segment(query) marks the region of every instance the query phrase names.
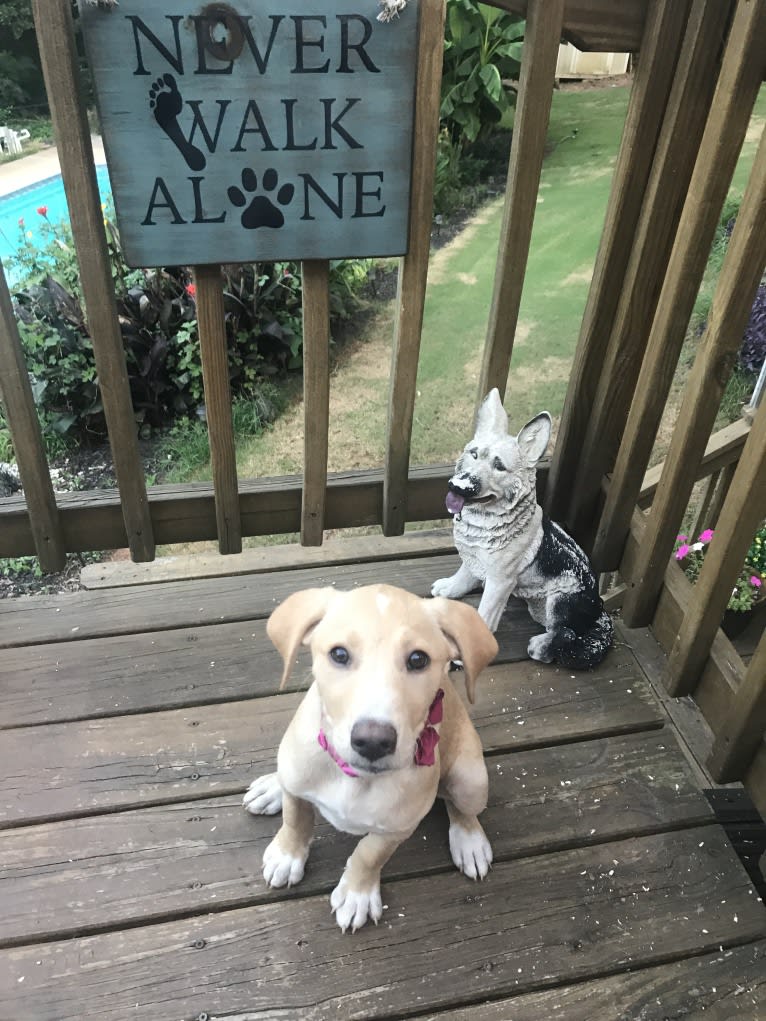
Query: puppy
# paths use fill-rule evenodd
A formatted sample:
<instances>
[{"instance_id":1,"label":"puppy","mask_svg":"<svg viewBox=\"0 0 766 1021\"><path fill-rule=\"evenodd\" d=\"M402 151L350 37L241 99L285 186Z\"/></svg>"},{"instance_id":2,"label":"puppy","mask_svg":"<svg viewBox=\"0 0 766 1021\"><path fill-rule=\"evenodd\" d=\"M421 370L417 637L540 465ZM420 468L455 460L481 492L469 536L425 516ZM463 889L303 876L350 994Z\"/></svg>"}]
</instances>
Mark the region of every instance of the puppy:
<instances>
[{"instance_id":1,"label":"puppy","mask_svg":"<svg viewBox=\"0 0 766 1021\"><path fill-rule=\"evenodd\" d=\"M531 638L527 651L531 658L545 663L556 660L569 669L587 669L596 666L605 656L613 641L613 624L598 593L597 581L585 553L563 529L545 516L536 499L536 464L546 451L552 423L547 411L539 414L523 427L516 438L508 435L508 420L497 389L491 390L479 409L474 437L465 447L450 481L446 505L454 520L454 538L462 563L455 575L434 582L432 595L457 599L483 584L479 613L493 632L497 629L510 594L524 599L533 619L545 627L545 633Z\"/></svg>"},{"instance_id":2,"label":"puppy","mask_svg":"<svg viewBox=\"0 0 766 1021\"><path fill-rule=\"evenodd\" d=\"M254 780L244 798L244 807L253 814L283 813L283 824L263 855L263 876L272 887L296 884L303 876L314 825L315 807L337 829L362 836L330 898L340 929L357 931L370 917L376 924L382 914L380 878L381 868L431 809L437 793L445 800L450 821L449 844L454 864L470 878L484 878L492 861L491 847L476 816L486 807L488 780L480 739L448 675L451 659L462 659L468 699L473 703L477 674L497 655L497 641L472 607L443 599L423 600L395 587L377 585L346 592L324 587L291 594L271 615L266 630L285 661L282 687L290 674L301 642L311 647L313 681L278 747L277 772Z\"/></svg>"}]
</instances>

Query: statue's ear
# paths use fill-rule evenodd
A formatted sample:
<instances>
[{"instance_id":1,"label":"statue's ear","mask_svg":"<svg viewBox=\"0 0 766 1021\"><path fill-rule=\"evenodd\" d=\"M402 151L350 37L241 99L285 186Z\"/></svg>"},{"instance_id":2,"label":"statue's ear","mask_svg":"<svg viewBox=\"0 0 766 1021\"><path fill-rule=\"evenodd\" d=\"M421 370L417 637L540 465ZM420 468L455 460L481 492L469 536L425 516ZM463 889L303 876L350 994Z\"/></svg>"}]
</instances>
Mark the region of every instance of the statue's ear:
<instances>
[{"instance_id":1,"label":"statue's ear","mask_svg":"<svg viewBox=\"0 0 766 1021\"><path fill-rule=\"evenodd\" d=\"M478 409L476 422L475 435L502 436L508 435L508 418L501 401L498 389L494 388L487 395Z\"/></svg>"},{"instance_id":2,"label":"statue's ear","mask_svg":"<svg viewBox=\"0 0 766 1021\"><path fill-rule=\"evenodd\" d=\"M527 423L520 431L517 437L517 441L523 458L528 466L535 466L547 449L550 438L552 422L548 412L541 412Z\"/></svg>"}]
</instances>

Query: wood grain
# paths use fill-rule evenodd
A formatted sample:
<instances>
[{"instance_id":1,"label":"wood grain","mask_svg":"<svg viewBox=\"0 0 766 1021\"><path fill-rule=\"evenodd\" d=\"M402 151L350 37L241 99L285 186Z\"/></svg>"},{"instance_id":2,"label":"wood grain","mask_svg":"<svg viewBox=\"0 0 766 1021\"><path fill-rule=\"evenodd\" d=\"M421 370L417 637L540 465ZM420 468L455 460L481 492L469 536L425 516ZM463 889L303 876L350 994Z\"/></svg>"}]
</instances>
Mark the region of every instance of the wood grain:
<instances>
[{"instance_id":1,"label":"wood grain","mask_svg":"<svg viewBox=\"0 0 766 1021\"><path fill-rule=\"evenodd\" d=\"M263 852L279 824L279 818L249 816L238 795L26 827L6 833L0 851L0 870L8 883L0 926L0 945L64 936L200 912L215 911L274 899L258 869ZM697 789L677 747L665 732L610 738L496 756L489 759L490 801L481 818L497 862L577 846L703 823L713 819L708 802ZM447 818L439 804L401 847L385 871L386 883L413 875L452 870L447 849ZM305 881L288 896L328 893L357 838L345 836L320 820Z\"/></svg>"},{"instance_id":2,"label":"wood grain","mask_svg":"<svg viewBox=\"0 0 766 1021\"><path fill-rule=\"evenodd\" d=\"M724 54L719 78L653 323L636 393L630 409L599 527L602 536L614 536L617 543L628 533L632 513L651 452L718 221L762 79L763 54L766 50L766 6L741 0L737 4Z\"/></svg>"},{"instance_id":3,"label":"wood grain","mask_svg":"<svg viewBox=\"0 0 766 1021\"><path fill-rule=\"evenodd\" d=\"M634 575L634 583L623 604L622 615L627 626L645 626L653 615L667 562L672 554L695 483L698 465L715 422L722 396L734 367L766 263L766 136L764 132L726 253L708 317L707 326L689 374L667 454L662 479L649 516ZM601 532L605 547L609 544L609 537Z\"/></svg>"},{"instance_id":4,"label":"wood grain","mask_svg":"<svg viewBox=\"0 0 766 1021\"><path fill-rule=\"evenodd\" d=\"M79 62L74 37L70 0L33 0L35 26L79 266L89 333L91 338L120 496L124 528L133 559L140 561L153 559L155 548L143 469L138 449L137 432L131 401L125 357L116 308L113 282L87 119L79 88Z\"/></svg>"},{"instance_id":5,"label":"wood grain","mask_svg":"<svg viewBox=\"0 0 766 1021\"><path fill-rule=\"evenodd\" d=\"M729 14L728 6L715 0L694 0L691 6L647 184L646 191L608 342L594 401L579 457L580 469L566 520L578 535L592 537L596 530L596 515L602 477L612 469L636 385L657 304L715 88L720 60L721 39L725 37ZM590 556L597 572L616 569L623 536L614 538L610 554L596 540Z\"/></svg>"},{"instance_id":6,"label":"wood grain","mask_svg":"<svg viewBox=\"0 0 766 1021\"><path fill-rule=\"evenodd\" d=\"M62 531L29 376L4 272L0 261L0 395L22 484L29 517L29 524L41 570L45 572L62 570L67 560Z\"/></svg>"},{"instance_id":7,"label":"wood grain","mask_svg":"<svg viewBox=\"0 0 766 1021\"><path fill-rule=\"evenodd\" d=\"M761 637L741 685L738 689L727 714L717 734L708 766L717 782L724 783L740 779L746 774L757 752L763 745L766 728L766 632Z\"/></svg>"},{"instance_id":8,"label":"wood grain","mask_svg":"<svg viewBox=\"0 0 766 1021\"><path fill-rule=\"evenodd\" d=\"M641 49L644 38L644 27L650 5L648 0L627 0L616 7L613 0L566 0L562 33L564 39L583 51L606 52L636 52ZM529 4L527 0L489 0L488 6L499 8L526 17Z\"/></svg>"},{"instance_id":9,"label":"wood grain","mask_svg":"<svg viewBox=\"0 0 766 1021\"><path fill-rule=\"evenodd\" d=\"M748 896L749 882L720 828L702 828L632 839L497 865L485 883L477 886L452 873L384 883L383 925L366 927L353 937L341 933L330 913L326 896L303 898L73 940L5 950L0 957L0 996L10 1016L52 1018L62 1021L132 1016L137 1021L241 1014L248 1018L365 1019L401 1017L416 1002L426 1012L598 977L644 965L659 964L750 942L765 936L766 911L757 897Z\"/></svg>"},{"instance_id":10,"label":"wood grain","mask_svg":"<svg viewBox=\"0 0 766 1021\"><path fill-rule=\"evenodd\" d=\"M301 543L306 546L318 546L322 544L325 521L328 449L329 413L329 352L330 330L329 287L329 262L321 260L307 260L301 263L303 314L303 382L304 404L304 460L301 517Z\"/></svg>"},{"instance_id":11,"label":"wood grain","mask_svg":"<svg viewBox=\"0 0 766 1021\"><path fill-rule=\"evenodd\" d=\"M564 0L529 0L518 92L495 277L477 399L478 405L493 387L497 387L502 400L506 390L536 207L562 28Z\"/></svg>"},{"instance_id":12,"label":"wood grain","mask_svg":"<svg viewBox=\"0 0 766 1021\"><path fill-rule=\"evenodd\" d=\"M595 268L583 318L552 460L544 508L553 519L564 522L578 475L580 453L626 273L662 120L671 86L688 9L688 3L669 3L653 0L648 4L639 60L634 79Z\"/></svg>"},{"instance_id":13,"label":"wood grain","mask_svg":"<svg viewBox=\"0 0 766 1021\"><path fill-rule=\"evenodd\" d=\"M15 825L153 804L161 804L242 791L254 774L273 770L278 743L302 695L294 693L122 717L84 720L4 731L0 753L0 825ZM526 748L657 728L663 719L631 655L615 649L597 673L584 673L573 679L569 671L528 663L493 666L483 672L472 716L487 752ZM279 679L275 670L272 690L276 691Z\"/></svg>"},{"instance_id":14,"label":"wood grain","mask_svg":"<svg viewBox=\"0 0 766 1021\"><path fill-rule=\"evenodd\" d=\"M407 484L418 364L430 249L430 237L433 218L433 197L439 120L446 6L443 0L421 0L416 79L413 164L411 181L407 253L399 262L387 426L387 439L383 496L382 523L384 535L391 536L401 534L408 519Z\"/></svg>"},{"instance_id":15,"label":"wood grain","mask_svg":"<svg viewBox=\"0 0 766 1021\"><path fill-rule=\"evenodd\" d=\"M235 446L231 406L227 341L221 272L218 265L199 265L194 267L199 338L203 377L206 415L213 475L217 534L220 554L239 553L242 547Z\"/></svg>"}]
</instances>

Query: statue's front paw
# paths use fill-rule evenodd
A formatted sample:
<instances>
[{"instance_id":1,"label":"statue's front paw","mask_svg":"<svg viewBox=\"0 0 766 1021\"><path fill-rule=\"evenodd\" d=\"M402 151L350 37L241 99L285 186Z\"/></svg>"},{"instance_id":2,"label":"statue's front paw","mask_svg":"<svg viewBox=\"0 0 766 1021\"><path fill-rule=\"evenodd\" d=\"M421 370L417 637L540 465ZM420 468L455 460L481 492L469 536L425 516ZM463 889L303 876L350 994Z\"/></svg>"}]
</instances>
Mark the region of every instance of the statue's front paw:
<instances>
[{"instance_id":1,"label":"statue's front paw","mask_svg":"<svg viewBox=\"0 0 766 1021\"><path fill-rule=\"evenodd\" d=\"M455 583L455 576L439 579L433 583L431 590L431 595L435 597L454 598L458 598L462 593L459 588Z\"/></svg>"}]
</instances>

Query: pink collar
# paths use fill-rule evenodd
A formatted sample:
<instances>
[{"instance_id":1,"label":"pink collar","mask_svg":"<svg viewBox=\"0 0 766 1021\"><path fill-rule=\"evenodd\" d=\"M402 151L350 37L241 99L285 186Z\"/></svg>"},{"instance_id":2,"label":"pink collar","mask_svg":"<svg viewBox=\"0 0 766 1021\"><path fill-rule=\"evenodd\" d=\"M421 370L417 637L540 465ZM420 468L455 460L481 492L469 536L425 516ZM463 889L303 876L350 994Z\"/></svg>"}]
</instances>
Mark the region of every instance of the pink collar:
<instances>
[{"instance_id":1,"label":"pink collar","mask_svg":"<svg viewBox=\"0 0 766 1021\"><path fill-rule=\"evenodd\" d=\"M435 750L440 738L439 734L433 726L442 722L443 718L443 703L444 693L443 689L439 689L429 708L426 723L416 741L416 751L414 757L414 763L419 766L432 766L435 762ZM357 778L361 776L346 761L341 758L330 744L322 728L320 728L317 739L321 748L328 753L345 775Z\"/></svg>"}]
</instances>

